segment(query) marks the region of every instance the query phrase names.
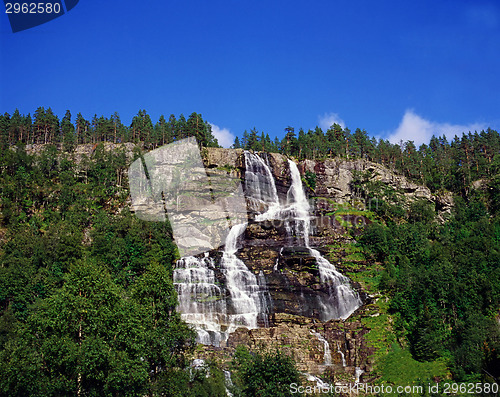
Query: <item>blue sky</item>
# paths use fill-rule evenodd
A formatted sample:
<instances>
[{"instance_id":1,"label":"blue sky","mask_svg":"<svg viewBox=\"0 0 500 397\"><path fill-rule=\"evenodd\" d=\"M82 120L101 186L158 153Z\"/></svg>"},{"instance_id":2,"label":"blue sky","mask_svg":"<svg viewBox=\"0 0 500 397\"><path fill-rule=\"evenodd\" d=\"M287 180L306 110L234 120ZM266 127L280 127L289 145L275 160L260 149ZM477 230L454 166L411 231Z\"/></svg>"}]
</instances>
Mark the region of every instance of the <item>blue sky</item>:
<instances>
[{"instance_id":1,"label":"blue sky","mask_svg":"<svg viewBox=\"0 0 500 397\"><path fill-rule=\"evenodd\" d=\"M212 124L222 143L230 144L234 136L254 127L272 136L283 136L284 127L304 128L325 127L335 121L352 129L365 128L369 135L397 141L411 139L420 144L434 134L446 133L450 137L465 131L486 128L500 130L500 1L490 1L323 1L169 0L144 2L123 0L90 1L80 0L79 4L65 15L40 26L16 33L11 32L6 13L0 17L0 111L12 113L17 107L23 113L33 113L38 106L51 107L61 118L69 108L74 116L80 111L87 119L95 114L109 116L117 110L125 124L129 124L139 109L146 109L155 123L161 115L199 113Z\"/></svg>"}]
</instances>

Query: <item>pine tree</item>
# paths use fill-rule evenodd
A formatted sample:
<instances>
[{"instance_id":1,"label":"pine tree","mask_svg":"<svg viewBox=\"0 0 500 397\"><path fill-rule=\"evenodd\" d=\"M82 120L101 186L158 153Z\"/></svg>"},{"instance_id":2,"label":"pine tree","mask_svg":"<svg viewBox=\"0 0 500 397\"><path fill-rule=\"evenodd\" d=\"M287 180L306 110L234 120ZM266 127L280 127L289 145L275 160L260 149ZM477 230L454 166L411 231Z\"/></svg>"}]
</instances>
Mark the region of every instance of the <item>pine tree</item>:
<instances>
[{"instance_id":1,"label":"pine tree","mask_svg":"<svg viewBox=\"0 0 500 397\"><path fill-rule=\"evenodd\" d=\"M10 116L7 112L3 114L5 115L0 115L0 145L1 149L5 149L9 147L10 143L8 138L9 132L8 133L10 122Z\"/></svg>"},{"instance_id":2,"label":"pine tree","mask_svg":"<svg viewBox=\"0 0 500 397\"><path fill-rule=\"evenodd\" d=\"M261 150L259 143L258 132L255 127L254 128L250 130L250 132L248 136L247 149L256 151Z\"/></svg>"},{"instance_id":3,"label":"pine tree","mask_svg":"<svg viewBox=\"0 0 500 397\"><path fill-rule=\"evenodd\" d=\"M244 130L243 134L242 143L241 141L241 146L243 149L248 150L249 148L248 141L249 143L249 135L247 130Z\"/></svg>"},{"instance_id":4,"label":"pine tree","mask_svg":"<svg viewBox=\"0 0 500 397\"><path fill-rule=\"evenodd\" d=\"M200 115L195 112L193 112L189 117L187 121L187 126L186 137L192 136L195 137L197 142L200 147L207 146L207 139L205 130L206 126L202 119Z\"/></svg>"},{"instance_id":5,"label":"pine tree","mask_svg":"<svg viewBox=\"0 0 500 397\"><path fill-rule=\"evenodd\" d=\"M164 116L162 115L161 115L158 122L156 124L154 128L155 130L155 140L156 146L160 145L164 145L170 143L172 138L170 135L170 132L167 127L167 123Z\"/></svg>"},{"instance_id":6,"label":"pine tree","mask_svg":"<svg viewBox=\"0 0 500 397\"><path fill-rule=\"evenodd\" d=\"M61 127L63 138L62 137L63 149L65 151L72 151L75 147L76 142L75 140L76 138L74 132L75 129L71 121L71 112L67 109L65 115L61 122Z\"/></svg>"},{"instance_id":7,"label":"pine tree","mask_svg":"<svg viewBox=\"0 0 500 397\"><path fill-rule=\"evenodd\" d=\"M185 118L183 114L181 114L178 119L176 123L176 138L179 140L183 139L187 137L187 123Z\"/></svg>"},{"instance_id":8,"label":"pine tree","mask_svg":"<svg viewBox=\"0 0 500 397\"><path fill-rule=\"evenodd\" d=\"M169 117L167 128L168 134L171 136L172 142L180 138L178 138L177 122L176 118L174 114L171 114Z\"/></svg>"}]
</instances>

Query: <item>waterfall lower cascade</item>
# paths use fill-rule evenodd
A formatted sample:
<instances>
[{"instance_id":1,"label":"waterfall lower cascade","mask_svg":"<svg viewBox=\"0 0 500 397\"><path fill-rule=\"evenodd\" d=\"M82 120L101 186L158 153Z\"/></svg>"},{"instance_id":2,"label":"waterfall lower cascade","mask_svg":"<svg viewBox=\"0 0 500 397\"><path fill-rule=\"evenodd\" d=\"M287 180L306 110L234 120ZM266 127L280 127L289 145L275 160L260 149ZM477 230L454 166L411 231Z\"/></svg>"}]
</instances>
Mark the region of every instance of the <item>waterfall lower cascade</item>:
<instances>
[{"instance_id":1,"label":"waterfall lower cascade","mask_svg":"<svg viewBox=\"0 0 500 397\"><path fill-rule=\"evenodd\" d=\"M224 370L223 370L225 381L225 387L226 395L229 397L233 397L233 395L228 389L228 387L233 387L233 384L230 371Z\"/></svg>"},{"instance_id":2,"label":"waterfall lower cascade","mask_svg":"<svg viewBox=\"0 0 500 397\"><path fill-rule=\"evenodd\" d=\"M327 340L319 333L315 331L311 330L310 329L311 334L313 334L324 346L324 365L328 366L332 364L331 352L329 344Z\"/></svg>"},{"instance_id":3,"label":"waterfall lower cascade","mask_svg":"<svg viewBox=\"0 0 500 397\"><path fill-rule=\"evenodd\" d=\"M208 345L220 346L222 342L226 341L230 333L235 331L239 327L256 328L259 314L267 311L263 303L262 293L257 278L235 254L238 250L237 241L246 228L246 224L240 224L232 227L227 237L224 251L220 264L220 268L226 280L226 288L229 293L229 298L224 295L222 290L215 278L215 265L212 259L208 257L199 259L194 257L183 258L178 261L174 273L174 283L177 289L179 300L178 309L181 313L182 319L195 326L197 333L197 342Z\"/></svg>"},{"instance_id":4,"label":"waterfall lower cascade","mask_svg":"<svg viewBox=\"0 0 500 397\"><path fill-rule=\"evenodd\" d=\"M342 361L342 365L345 369L346 365L346 362L344 353L342 352L340 344L338 344L337 347L337 351L341 356Z\"/></svg>"},{"instance_id":5,"label":"waterfall lower cascade","mask_svg":"<svg viewBox=\"0 0 500 397\"><path fill-rule=\"evenodd\" d=\"M173 276L173 280L176 287L179 299L179 304L177 309L181 314L181 318L188 323L193 324L197 331L197 342L204 344L212 344L218 346L222 340L226 338L225 326L227 319L226 301L224 298L221 287L215 279L215 265L213 260L207 256L203 258L197 258L190 256L181 259L177 261Z\"/></svg>"},{"instance_id":6,"label":"waterfall lower cascade","mask_svg":"<svg viewBox=\"0 0 500 397\"><path fill-rule=\"evenodd\" d=\"M193 325L197 331L197 341L203 344L221 346L238 327L256 328L260 325L268 326L268 318L270 299L265 276L262 271L257 275L253 274L241 259L236 256L239 247L238 243L248 224L244 223L233 226L226 238L224 249L218 267L206 252L203 258L189 257L181 258L177 263L174 272L174 283L178 292L179 304L178 309L183 320ZM253 153L245 152L245 193L247 204L255 214L255 221L277 220L282 221L287 232L289 245L304 246L316 260L321 282L328 286L329 294L328 298L318 298L318 303L322 310L321 320L345 319L357 309L362 303L357 293L351 289L349 279L337 271L334 266L309 244L310 226L310 207L303 188L301 178L296 164L288 159L291 178L291 184L284 204L280 203L273 175L269 166L263 158ZM325 364L331 363L331 354L328 347L329 360L326 355L327 340L325 346ZM223 275L222 279L216 277L216 268ZM277 261L273 271L277 271Z\"/></svg>"}]
</instances>

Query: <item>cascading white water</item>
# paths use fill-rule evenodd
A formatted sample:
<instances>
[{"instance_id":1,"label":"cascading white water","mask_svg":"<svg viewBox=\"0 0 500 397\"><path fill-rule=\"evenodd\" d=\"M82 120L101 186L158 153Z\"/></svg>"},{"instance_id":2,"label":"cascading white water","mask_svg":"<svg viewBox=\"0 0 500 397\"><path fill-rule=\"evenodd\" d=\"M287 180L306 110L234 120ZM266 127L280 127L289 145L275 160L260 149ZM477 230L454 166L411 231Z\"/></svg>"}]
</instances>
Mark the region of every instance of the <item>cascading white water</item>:
<instances>
[{"instance_id":1,"label":"cascading white water","mask_svg":"<svg viewBox=\"0 0 500 397\"><path fill-rule=\"evenodd\" d=\"M309 248L310 224L310 214L309 216L310 208L309 203L304 192L299 171L295 162L288 160L292 182L287 193L287 203L288 207L287 211L291 214L291 219L295 225L294 230L295 236L303 239L303 245Z\"/></svg>"},{"instance_id":2,"label":"cascading white water","mask_svg":"<svg viewBox=\"0 0 500 397\"><path fill-rule=\"evenodd\" d=\"M362 303L358 294L351 288L349 279L336 270L334 266L316 250L309 246L310 220L309 212L310 208L308 201L305 195L297 165L292 161L288 159L292 182L289 191L289 197L292 196L297 216L296 221L296 230L303 232L303 237L305 245L316 260L320 276L320 281L328 285L330 290L330 301L328 305L321 302L324 310L323 319L326 320L337 318L345 319L351 315Z\"/></svg>"},{"instance_id":3,"label":"cascading white water","mask_svg":"<svg viewBox=\"0 0 500 397\"><path fill-rule=\"evenodd\" d=\"M247 201L252 209L260 214L254 220L259 221L270 219L274 219L273 215L279 212L280 208L280 204L274 178L269 167L261 157L255 154L245 151L245 194Z\"/></svg>"},{"instance_id":4,"label":"cascading white water","mask_svg":"<svg viewBox=\"0 0 500 397\"><path fill-rule=\"evenodd\" d=\"M344 353L342 352L340 344L338 342L337 347L337 352L341 355L342 363L343 367L346 367L346 362Z\"/></svg>"},{"instance_id":5,"label":"cascading white water","mask_svg":"<svg viewBox=\"0 0 500 397\"><path fill-rule=\"evenodd\" d=\"M220 264L220 269L226 280L225 286L230 295L228 300L224 294L220 286L216 284L213 259L207 257L203 258L187 257L179 260L174 271L174 284L177 289L179 301L178 309L183 320L194 325L197 332L197 341L202 344L219 346L228 339L229 334L241 326L251 329L258 326L257 320L260 313L263 313L261 290L256 277L235 254L238 249L238 240L246 227L246 223L233 226L227 236L225 247Z\"/></svg>"},{"instance_id":6,"label":"cascading white water","mask_svg":"<svg viewBox=\"0 0 500 397\"><path fill-rule=\"evenodd\" d=\"M233 226L226 239L225 248L221 262L221 269L226 278L226 286L230 294L230 307L229 322L227 331L231 333L239 327L243 326L250 329L257 327L257 321L258 315L262 312L260 294L260 288L255 275L249 271L245 264L235 255L238 249L237 243L239 237L244 231L247 223Z\"/></svg>"},{"instance_id":7,"label":"cascading white water","mask_svg":"<svg viewBox=\"0 0 500 397\"><path fill-rule=\"evenodd\" d=\"M188 323L193 324L197 331L197 342L204 344L210 344L218 346L223 338L225 340L225 333L222 326L227 323L227 316L226 303L221 288L215 280L214 263L212 259L207 257L201 258L197 258L190 256L178 260L173 275L173 280L177 290L179 302L177 310L181 313L181 318Z\"/></svg>"},{"instance_id":8,"label":"cascading white water","mask_svg":"<svg viewBox=\"0 0 500 397\"><path fill-rule=\"evenodd\" d=\"M194 325L197 332L197 339L199 343L219 346L226 341L230 333L242 326L250 329L258 327L259 315L264 326L268 326L268 316L269 308L267 287L264 274L259 275L259 280L236 255L238 248L238 239L245 230L246 222L232 227L226 238L224 251L220 263L220 270L225 279L225 289L229 296L216 284L213 259L205 258L186 257L179 260L174 271L174 280L178 293L179 304L178 309L181 313L182 318L187 322ZM264 212L280 205L273 177L264 161L258 156L249 154L245 156L246 163L245 184L249 201L253 201L256 206Z\"/></svg>"},{"instance_id":9,"label":"cascading white water","mask_svg":"<svg viewBox=\"0 0 500 397\"><path fill-rule=\"evenodd\" d=\"M267 284L266 277L261 269L257 278L259 287L259 299L261 311L259 314L261 320L265 328L268 328L270 324L269 323L270 304L269 300L270 300L269 290Z\"/></svg>"},{"instance_id":10,"label":"cascading white water","mask_svg":"<svg viewBox=\"0 0 500 397\"><path fill-rule=\"evenodd\" d=\"M178 309L186 322L194 325L198 335L197 339L199 343L220 346L237 327L255 328L261 325L268 326L268 319L270 298L265 277L262 272L256 277L236 255L239 238L244 232L247 225L244 223L233 226L226 238L224 251L219 266L222 277L216 278L216 265L207 253L204 258L186 257L179 260L174 271L174 283L177 289L179 302ZM309 245L310 225L309 204L304 192L299 171L295 163L289 159L289 165L292 182L287 194L286 204L282 205L279 199L273 175L268 164L258 155L245 152L245 192L249 206L256 213L255 221L276 220L283 221L291 244L305 246L316 260L318 266L321 282L328 285L330 290L329 299L318 298L318 303L322 310L322 320L326 321L335 318L347 318L361 303L359 296L350 288L349 279L338 272L334 266ZM278 259L273 269L278 269Z\"/></svg>"},{"instance_id":11,"label":"cascading white water","mask_svg":"<svg viewBox=\"0 0 500 397\"><path fill-rule=\"evenodd\" d=\"M358 384L361 376L364 372L360 367L355 367L355 384Z\"/></svg>"},{"instance_id":12,"label":"cascading white water","mask_svg":"<svg viewBox=\"0 0 500 397\"><path fill-rule=\"evenodd\" d=\"M316 387L320 390L325 390L330 389L330 384L325 382L320 378L311 374L303 372L299 372L303 375L304 375L307 380L307 381L316 383Z\"/></svg>"},{"instance_id":13,"label":"cascading white water","mask_svg":"<svg viewBox=\"0 0 500 397\"><path fill-rule=\"evenodd\" d=\"M225 387L226 395L229 397L233 397L233 394L229 391L228 387L233 387L233 384L230 371L224 370L223 369L225 383Z\"/></svg>"},{"instance_id":14,"label":"cascading white water","mask_svg":"<svg viewBox=\"0 0 500 397\"><path fill-rule=\"evenodd\" d=\"M254 219L258 221L273 220L277 219L283 221L290 239L294 245L304 245L315 259L318 266L321 282L328 285L330 294L327 303L320 299L318 303L322 308L322 319L326 321L332 319L344 319L350 316L362 303L358 294L351 288L349 279L336 270L334 266L316 250L310 247L310 206L304 191L300 174L297 165L292 160L288 160L291 178L291 184L287 194L286 206L281 205L279 200L274 178L269 166L262 158L255 154L245 152L246 177L245 184L247 198L250 198L258 214ZM278 262L273 266L277 269Z\"/></svg>"},{"instance_id":15,"label":"cascading white water","mask_svg":"<svg viewBox=\"0 0 500 397\"><path fill-rule=\"evenodd\" d=\"M327 340L319 333L315 331L311 330L310 329L311 334L313 334L322 344L323 342L324 350L324 365L328 366L332 364L331 352L329 344Z\"/></svg>"}]
</instances>

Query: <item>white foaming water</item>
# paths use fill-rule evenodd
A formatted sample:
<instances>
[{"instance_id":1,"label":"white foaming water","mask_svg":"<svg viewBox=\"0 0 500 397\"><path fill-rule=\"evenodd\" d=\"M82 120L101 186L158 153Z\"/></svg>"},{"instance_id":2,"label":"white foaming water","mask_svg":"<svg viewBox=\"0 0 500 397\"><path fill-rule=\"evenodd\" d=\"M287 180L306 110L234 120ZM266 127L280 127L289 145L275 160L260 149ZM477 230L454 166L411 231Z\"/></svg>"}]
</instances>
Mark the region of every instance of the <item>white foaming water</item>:
<instances>
[{"instance_id":1,"label":"white foaming water","mask_svg":"<svg viewBox=\"0 0 500 397\"><path fill-rule=\"evenodd\" d=\"M337 345L337 352L341 355L342 361L343 368L344 367L346 367L346 363L345 356L340 347L341 347L339 342Z\"/></svg>"},{"instance_id":2,"label":"white foaming water","mask_svg":"<svg viewBox=\"0 0 500 397\"><path fill-rule=\"evenodd\" d=\"M224 370L223 370L225 381L225 390L228 397L233 397L233 395L228 389L228 387L233 387L233 383L231 378L231 374L230 371Z\"/></svg>"},{"instance_id":3,"label":"white foaming water","mask_svg":"<svg viewBox=\"0 0 500 397\"><path fill-rule=\"evenodd\" d=\"M197 332L197 341L202 344L219 346L226 341L230 333L235 331L238 327L257 328L259 315L263 325L268 326L268 312L269 314L267 284L263 273L259 275L259 280L236 255L238 248L238 239L244 232L247 224L243 223L232 227L226 238L224 251L220 263L220 270L225 278L225 286L229 296L228 297L215 280L215 265L206 253L204 258L187 257L179 260L174 271L174 283L177 287L179 303L178 309L181 313L181 317L187 322L194 325ZM248 197L259 208L280 207L275 184L270 170L261 157L245 152L245 159L246 164L245 185Z\"/></svg>"},{"instance_id":4,"label":"white foaming water","mask_svg":"<svg viewBox=\"0 0 500 397\"><path fill-rule=\"evenodd\" d=\"M310 217L309 213L310 209L309 203L304 192L299 171L295 162L288 160L289 167L292 181L291 185L287 193L287 199L288 211L291 218L295 225L294 230L296 236L303 239L303 245L309 248L310 222Z\"/></svg>"},{"instance_id":5,"label":"white foaming water","mask_svg":"<svg viewBox=\"0 0 500 397\"><path fill-rule=\"evenodd\" d=\"M245 231L246 223L233 226L227 237L225 248L221 262L221 269L226 278L226 286L230 293L230 304L232 308L231 313L229 316L228 333L232 332L241 326L251 329L257 327L257 318L261 310L259 288L256 276L250 272L244 263L235 255L238 249L237 243L240 235Z\"/></svg>"},{"instance_id":6,"label":"white foaming water","mask_svg":"<svg viewBox=\"0 0 500 397\"><path fill-rule=\"evenodd\" d=\"M257 278L259 287L259 299L261 311L259 314L259 316L265 328L267 328L270 326L269 321L270 305L269 302L270 298L269 291L267 284L266 277L261 269Z\"/></svg>"},{"instance_id":7,"label":"white foaming water","mask_svg":"<svg viewBox=\"0 0 500 397\"><path fill-rule=\"evenodd\" d=\"M355 384L358 384L360 380L360 376L365 372L359 367L355 367Z\"/></svg>"},{"instance_id":8,"label":"white foaming water","mask_svg":"<svg viewBox=\"0 0 500 397\"><path fill-rule=\"evenodd\" d=\"M278 213L280 209L280 204L274 178L269 167L261 157L255 154L245 151L245 194L250 207L260 213L254 220L261 221L269 219L275 219L274 215Z\"/></svg>"},{"instance_id":9,"label":"white foaming water","mask_svg":"<svg viewBox=\"0 0 500 397\"><path fill-rule=\"evenodd\" d=\"M316 388L317 386L320 390L322 389L326 389L330 388L330 384L327 383L318 377L308 373L300 372L300 373L306 377L307 381L314 382L316 382Z\"/></svg>"},{"instance_id":10,"label":"white foaming water","mask_svg":"<svg viewBox=\"0 0 500 397\"><path fill-rule=\"evenodd\" d=\"M177 289L179 301L178 309L181 313L182 319L195 326L198 342L207 345L219 346L226 341L230 333L235 331L239 327L256 328L259 313L263 313L261 300L260 288L255 275L249 271L243 261L236 257L238 239L246 227L246 223L234 226L227 235L225 247L220 264L220 269L226 280L226 288L229 293L229 299L223 296L223 292L215 280L214 265L212 258L205 257L200 259L193 257L182 258L177 263L174 273L174 283Z\"/></svg>"},{"instance_id":11,"label":"white foaming water","mask_svg":"<svg viewBox=\"0 0 500 397\"><path fill-rule=\"evenodd\" d=\"M217 281L215 274L216 265L206 252L204 258L186 257L179 260L174 271L174 283L177 289L179 302L178 310L185 321L196 326L198 343L220 346L226 341L230 333L235 331L238 327L255 328L259 325L268 326L268 319L270 299L265 276L262 272L257 276L250 272L245 263L236 256L239 239L246 229L246 222L232 227L226 238L224 251L220 263L220 272L224 277ZM318 304L322 308L321 319L325 321L336 318L346 319L362 303L357 293L351 289L348 278L337 271L334 266L309 245L310 226L309 203L305 195L297 166L293 161L288 160L292 182L287 194L286 204L281 206L272 172L267 163L258 155L245 152L245 191L248 204L257 214L255 221L276 220L283 220L291 245L304 245L316 260L321 282L329 286L329 299L318 297ZM278 259L273 269L277 270Z\"/></svg>"},{"instance_id":12,"label":"white foaming water","mask_svg":"<svg viewBox=\"0 0 500 397\"><path fill-rule=\"evenodd\" d=\"M332 363L331 353L329 344L327 340L319 333L315 331L311 330L310 329L311 334L313 334L324 346L324 365L331 365Z\"/></svg>"},{"instance_id":13,"label":"white foaming water","mask_svg":"<svg viewBox=\"0 0 500 397\"><path fill-rule=\"evenodd\" d=\"M309 213L310 207L304 192L299 171L296 164L292 161L288 159L292 180L292 184L289 190L288 195L293 197L293 201L295 204L295 210L298 215L296 219L298 224L304 224L298 229L303 231L304 235L304 241L311 254L316 260L318 267L321 282L329 286L330 294L329 305L320 302L325 311L323 314L323 320L338 319L345 319L351 315L362 303L359 296L350 286L349 279L336 270L334 266L316 250L309 247L310 219Z\"/></svg>"},{"instance_id":14,"label":"white foaming water","mask_svg":"<svg viewBox=\"0 0 500 397\"><path fill-rule=\"evenodd\" d=\"M201 258L190 257L181 258L177 261L173 276L173 280L177 290L179 303L177 310L181 313L181 318L188 323L193 324L197 331L197 342L204 344L220 345L221 340L225 338L224 325L228 322L227 318L226 301L222 293L220 286L216 283L214 269L215 268L213 260L207 257Z\"/></svg>"}]
</instances>

